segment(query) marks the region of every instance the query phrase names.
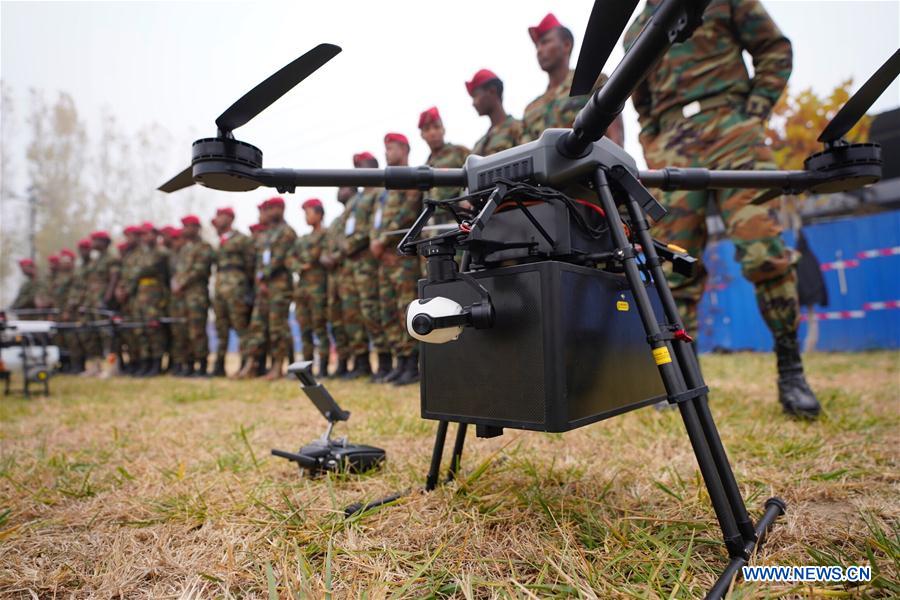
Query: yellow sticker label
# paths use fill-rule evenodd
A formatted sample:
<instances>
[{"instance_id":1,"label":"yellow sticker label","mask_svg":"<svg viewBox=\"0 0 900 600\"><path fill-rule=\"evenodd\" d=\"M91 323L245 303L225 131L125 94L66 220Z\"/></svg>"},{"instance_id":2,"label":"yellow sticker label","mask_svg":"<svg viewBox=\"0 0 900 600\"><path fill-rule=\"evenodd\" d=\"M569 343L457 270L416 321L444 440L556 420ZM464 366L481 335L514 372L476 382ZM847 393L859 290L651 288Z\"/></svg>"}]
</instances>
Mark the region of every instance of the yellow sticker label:
<instances>
[{"instance_id":1,"label":"yellow sticker label","mask_svg":"<svg viewBox=\"0 0 900 600\"><path fill-rule=\"evenodd\" d=\"M628 311L629 309L629 304L627 301L621 300L616 303L616 307L618 311Z\"/></svg>"},{"instance_id":2,"label":"yellow sticker label","mask_svg":"<svg viewBox=\"0 0 900 600\"><path fill-rule=\"evenodd\" d=\"M671 244L667 244L667 248L675 252L683 254L687 254L687 250L677 245L673 244L669 243Z\"/></svg>"},{"instance_id":3,"label":"yellow sticker label","mask_svg":"<svg viewBox=\"0 0 900 600\"><path fill-rule=\"evenodd\" d=\"M653 349L652 352L656 365L661 365L673 362L672 361L668 348L665 346Z\"/></svg>"}]
</instances>

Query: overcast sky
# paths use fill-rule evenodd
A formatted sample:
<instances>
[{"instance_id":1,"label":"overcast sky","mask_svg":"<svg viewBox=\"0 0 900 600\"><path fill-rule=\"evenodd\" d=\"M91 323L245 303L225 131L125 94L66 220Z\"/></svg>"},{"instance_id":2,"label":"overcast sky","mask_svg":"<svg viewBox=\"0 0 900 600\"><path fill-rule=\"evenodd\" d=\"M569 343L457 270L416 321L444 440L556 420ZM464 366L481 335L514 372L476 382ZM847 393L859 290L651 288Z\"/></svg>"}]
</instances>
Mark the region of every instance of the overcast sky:
<instances>
[{"instance_id":1,"label":"overcast sky","mask_svg":"<svg viewBox=\"0 0 900 600\"><path fill-rule=\"evenodd\" d=\"M475 114L463 84L480 67L492 68L505 82L507 111L519 117L527 103L546 88L546 76L539 70L527 29L551 10L577 35L573 68L592 2L583 0L555 3L530 0L499 2L460 0L439 2L394 0L387 2L7 2L1 3L2 57L0 76L14 89L17 119L25 119L28 88L43 89L51 99L57 90L69 92L94 131L104 105L131 129L154 121L166 127L178 141L166 158L171 168L158 176L161 183L189 164L191 141L215 134L214 118L259 81L318 43L331 41L344 49L340 55L235 134L262 149L267 167L350 167L352 153L366 149L383 158L383 133L400 130L412 139L411 163L422 163L429 153L416 128L419 111L436 104L443 114L448 141L471 146L489 125ZM900 1L777 1L763 3L794 44L794 68L790 86L828 92L844 78L853 77L858 87L900 44ZM202 190L210 206L234 205L242 228L256 220L255 203L273 194L262 189L242 195ZM334 189L301 190L288 202L288 221L305 231L298 206L304 198L318 196L325 200L331 218L337 213ZM633 108L626 108L626 147L642 163ZM900 106L900 84L895 84L875 106L876 112ZM178 205L179 195L159 194L159 201ZM609 73L623 52L618 47L606 69ZM20 192L27 186L21 171L14 184Z\"/></svg>"}]
</instances>

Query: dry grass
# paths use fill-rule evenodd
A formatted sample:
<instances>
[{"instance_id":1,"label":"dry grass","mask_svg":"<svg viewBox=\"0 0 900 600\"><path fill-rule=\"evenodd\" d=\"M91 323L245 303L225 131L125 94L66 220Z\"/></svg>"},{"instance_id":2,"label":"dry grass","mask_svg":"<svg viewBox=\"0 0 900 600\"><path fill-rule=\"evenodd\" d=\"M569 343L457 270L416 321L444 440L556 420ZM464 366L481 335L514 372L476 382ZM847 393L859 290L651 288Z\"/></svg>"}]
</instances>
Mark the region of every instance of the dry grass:
<instances>
[{"instance_id":1,"label":"dry grass","mask_svg":"<svg viewBox=\"0 0 900 600\"><path fill-rule=\"evenodd\" d=\"M562 436L511 431L497 439L468 441L461 482L346 521L339 511L344 505L420 484L426 471L435 424L418 418L418 391L344 382L328 386L354 416L338 432L387 449L389 461L383 473L361 477L304 480L286 461L269 456L270 447L293 448L321 433L323 422L294 382L187 381L170 379L89 381L63 376L52 381L53 397L30 400L4 398L0 404L0 597L323 597L597 597L693 598L702 595L727 560L678 412L645 409ZM755 584L738 586L734 597L811 596L897 597L900 593L900 504L898 490L900 359L896 353L815 356L808 360L811 378L825 406L824 418L812 425L782 418L775 399L771 355L704 356L714 410L745 496L756 515L764 498L778 493L790 507L757 561L769 564L872 564L878 576L867 586L821 585L819 589Z\"/></svg>"}]
</instances>

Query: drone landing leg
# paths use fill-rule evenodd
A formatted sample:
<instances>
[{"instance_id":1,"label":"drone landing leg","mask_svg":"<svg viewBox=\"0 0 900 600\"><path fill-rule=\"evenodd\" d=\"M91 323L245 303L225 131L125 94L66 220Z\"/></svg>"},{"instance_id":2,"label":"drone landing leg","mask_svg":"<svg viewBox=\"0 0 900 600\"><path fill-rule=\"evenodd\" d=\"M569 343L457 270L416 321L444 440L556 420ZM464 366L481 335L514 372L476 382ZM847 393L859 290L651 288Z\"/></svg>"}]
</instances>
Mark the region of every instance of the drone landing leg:
<instances>
[{"instance_id":1,"label":"drone landing leg","mask_svg":"<svg viewBox=\"0 0 900 600\"><path fill-rule=\"evenodd\" d=\"M467 423L459 423L450 464L447 475L446 484L454 480L458 472L460 464L467 431Z\"/></svg>"},{"instance_id":2,"label":"drone landing leg","mask_svg":"<svg viewBox=\"0 0 900 600\"><path fill-rule=\"evenodd\" d=\"M774 498L766 502L766 514L754 528L747 512L707 403L707 389L703 382L696 356L687 336L674 334L683 328L670 290L667 284L640 206L635 198L626 193L626 206L667 317L666 332L658 323L641 278L634 249L625 236L621 219L604 170L599 169L594 178L601 204L607 216L611 232L658 368L670 401L677 403L714 508L731 561L709 594L708 598L721 598L730 586L731 579L747 561L751 553L775 519L784 512L784 502Z\"/></svg>"}]
</instances>

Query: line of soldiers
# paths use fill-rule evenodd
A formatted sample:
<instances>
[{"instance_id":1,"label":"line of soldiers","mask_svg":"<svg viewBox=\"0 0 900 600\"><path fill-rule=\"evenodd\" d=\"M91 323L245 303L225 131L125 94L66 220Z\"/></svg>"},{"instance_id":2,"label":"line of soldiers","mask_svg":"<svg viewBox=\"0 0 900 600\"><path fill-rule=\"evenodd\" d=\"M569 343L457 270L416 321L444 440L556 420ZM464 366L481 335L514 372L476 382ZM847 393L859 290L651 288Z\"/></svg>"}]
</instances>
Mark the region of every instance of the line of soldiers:
<instances>
[{"instance_id":1,"label":"line of soldiers","mask_svg":"<svg viewBox=\"0 0 900 600\"><path fill-rule=\"evenodd\" d=\"M152 226L128 233L120 261L107 254L109 236L96 231L89 242L98 257L85 259L75 277L86 290L62 301L68 316L73 307L105 306L116 296L127 313L152 321L168 301L169 315L184 315L187 326L172 328L170 360L177 374L206 374L207 283L212 265L216 263L215 313L219 344L212 373L224 376L225 348L229 328L241 339L242 366L237 376L246 378L265 371L270 380L281 376L284 359L291 358L292 340L287 324L290 301L295 303L305 359L312 359L317 349L320 374L328 374L329 337L338 353L335 375L406 384L418 380L416 346L405 330L405 308L415 297L421 266L416 257L399 256L393 249L400 237L394 233L410 227L423 206L420 192L367 188L338 190L344 210L326 229L321 201L312 198L301 205L312 232L299 238L284 221L284 199L273 198L259 205L260 219L248 236L232 231L233 211L220 208L213 222L221 239L217 253L199 239L199 218L185 217L181 232L162 232L163 248L157 247ZM640 139L649 166L702 166L734 169L771 167L771 151L764 144L763 127L791 72L791 44L757 0L712 0L702 24L687 41L672 48L632 97L641 124ZM799 317L795 271L796 255L782 243L780 226L764 208L752 205L753 192L733 190L718 193L670 192L658 196L671 215L653 228L656 237L677 243L699 258L706 243L705 210L714 203L727 225L746 277L755 285L760 310L774 336L779 376L779 398L787 413L815 418L821 407L805 380L797 340ZM538 138L545 128L570 127L589 96L568 96L574 73L568 68L575 38L551 12L529 30L539 66L548 76L547 90L528 105L520 121L503 109L503 82L492 70L480 69L465 85L477 113L490 119L488 131L473 145L474 154L489 155ZM470 150L445 141L445 129L437 106L421 112L417 126L430 151L427 164L433 167L461 167ZM692 278L670 274L670 282L690 332L697 333L697 308L706 276L702 266ZM141 374L158 374L166 338L160 328L147 328L149 340L132 340ZM384 139L387 166L408 165L410 145L403 133L388 133ZM650 0L626 33L625 45L630 47L660 1ZM365 151L352 157L356 168L378 167L378 160ZM610 126L606 136L622 146L624 134L621 117ZM463 190L442 188L426 192L431 198L444 199L459 195ZM89 336L76 356L95 356L99 343ZM755 62L751 79L741 57L746 50ZM170 293L165 292L164 266L172 277ZM377 355L376 368L371 367L369 350ZM594 89L607 81L601 73ZM58 263L72 262L69 252Z\"/></svg>"}]
</instances>

